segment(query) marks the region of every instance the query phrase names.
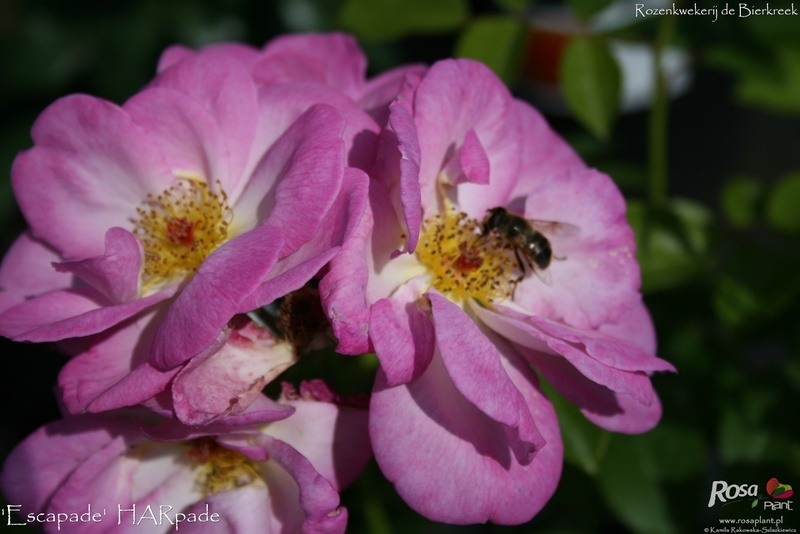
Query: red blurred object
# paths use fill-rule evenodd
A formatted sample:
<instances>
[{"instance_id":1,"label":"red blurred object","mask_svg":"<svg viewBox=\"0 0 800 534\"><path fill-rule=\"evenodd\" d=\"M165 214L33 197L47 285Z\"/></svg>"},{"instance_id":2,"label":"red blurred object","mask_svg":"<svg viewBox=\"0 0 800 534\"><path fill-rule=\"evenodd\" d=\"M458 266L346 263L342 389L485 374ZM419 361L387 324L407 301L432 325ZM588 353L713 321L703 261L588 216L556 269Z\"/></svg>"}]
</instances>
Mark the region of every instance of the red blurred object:
<instances>
[{"instance_id":1,"label":"red blurred object","mask_svg":"<svg viewBox=\"0 0 800 534\"><path fill-rule=\"evenodd\" d=\"M537 82L555 85L559 85L559 65L563 53L572 36L571 34L538 27L532 27L529 37L525 65L525 73L532 80Z\"/></svg>"}]
</instances>

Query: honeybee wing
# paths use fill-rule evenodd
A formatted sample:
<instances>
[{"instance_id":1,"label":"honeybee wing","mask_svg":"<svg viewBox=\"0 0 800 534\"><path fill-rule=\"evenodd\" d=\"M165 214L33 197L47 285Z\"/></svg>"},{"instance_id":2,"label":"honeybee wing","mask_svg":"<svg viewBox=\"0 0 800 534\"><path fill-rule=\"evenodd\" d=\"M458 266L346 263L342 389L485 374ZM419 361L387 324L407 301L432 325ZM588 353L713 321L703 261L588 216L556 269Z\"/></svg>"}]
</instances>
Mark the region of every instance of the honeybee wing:
<instances>
[{"instance_id":1,"label":"honeybee wing","mask_svg":"<svg viewBox=\"0 0 800 534\"><path fill-rule=\"evenodd\" d=\"M552 276L550 270L548 269L543 270L538 268L533 268L532 270L538 279L548 286L552 286Z\"/></svg>"},{"instance_id":2,"label":"honeybee wing","mask_svg":"<svg viewBox=\"0 0 800 534\"><path fill-rule=\"evenodd\" d=\"M538 279L548 286L552 285L552 275L548 269L541 269L535 265L531 258L525 255L524 260L528 267L535 275Z\"/></svg>"},{"instance_id":3,"label":"honeybee wing","mask_svg":"<svg viewBox=\"0 0 800 534\"><path fill-rule=\"evenodd\" d=\"M569 223L544 220L535 220L527 219L528 223L536 230L548 237L556 236L559 237L572 237L576 235L580 232L580 228L577 226Z\"/></svg>"}]
</instances>

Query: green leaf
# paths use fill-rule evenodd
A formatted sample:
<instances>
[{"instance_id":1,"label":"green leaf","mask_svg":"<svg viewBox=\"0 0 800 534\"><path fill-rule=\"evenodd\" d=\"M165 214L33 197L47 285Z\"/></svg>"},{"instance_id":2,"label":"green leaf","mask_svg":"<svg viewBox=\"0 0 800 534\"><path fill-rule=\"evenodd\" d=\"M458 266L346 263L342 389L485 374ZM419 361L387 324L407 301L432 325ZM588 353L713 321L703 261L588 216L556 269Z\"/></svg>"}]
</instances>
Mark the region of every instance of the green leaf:
<instances>
[{"instance_id":1,"label":"green leaf","mask_svg":"<svg viewBox=\"0 0 800 534\"><path fill-rule=\"evenodd\" d=\"M793 234L800 233L800 187L800 171L789 174L779 180L770 191L766 203L766 218L770 225L775 229L782 232Z\"/></svg>"},{"instance_id":2,"label":"green leaf","mask_svg":"<svg viewBox=\"0 0 800 534\"><path fill-rule=\"evenodd\" d=\"M468 3L464 0L345 0L339 13L338 20L343 28L356 34L359 38L374 41L387 41L413 34L445 32L454 30L464 23L469 13Z\"/></svg>"},{"instance_id":3,"label":"green leaf","mask_svg":"<svg viewBox=\"0 0 800 534\"><path fill-rule=\"evenodd\" d=\"M729 407L724 411L720 426L720 443L719 450L722 460L727 464L742 462L757 464L763 462L770 442L770 434L756 422L747 420L739 411Z\"/></svg>"},{"instance_id":4,"label":"green leaf","mask_svg":"<svg viewBox=\"0 0 800 534\"><path fill-rule=\"evenodd\" d=\"M771 496L779 495L783 493L791 490L793 488L789 485L783 484L781 484L772 492Z\"/></svg>"},{"instance_id":5,"label":"green leaf","mask_svg":"<svg viewBox=\"0 0 800 534\"><path fill-rule=\"evenodd\" d=\"M800 100L797 96L800 92L800 43L782 43L773 48L773 61L778 71L775 77L748 77L741 80L737 90L737 96L742 102L755 105L776 111L791 112L795 114L800 114Z\"/></svg>"},{"instance_id":6,"label":"green leaf","mask_svg":"<svg viewBox=\"0 0 800 534\"><path fill-rule=\"evenodd\" d=\"M755 508L758 504L758 499L754 500L753 501L751 505L751 508Z\"/></svg>"},{"instance_id":7,"label":"green leaf","mask_svg":"<svg viewBox=\"0 0 800 534\"><path fill-rule=\"evenodd\" d=\"M464 57L481 61L491 68L507 85L511 85L519 75L521 66L523 49L527 33L527 26L524 21L514 17L494 16L476 18L461 34L457 43L455 53L456 57Z\"/></svg>"},{"instance_id":8,"label":"green leaf","mask_svg":"<svg viewBox=\"0 0 800 534\"><path fill-rule=\"evenodd\" d=\"M515 13L524 13L529 6L529 5L533 3L533 0L493 0L493 3L500 8L507 11Z\"/></svg>"},{"instance_id":9,"label":"green leaf","mask_svg":"<svg viewBox=\"0 0 800 534\"><path fill-rule=\"evenodd\" d=\"M636 162L621 159L617 160L599 161L595 167L611 177L625 195L635 193L644 195L646 192L646 186L645 179L646 171L642 164Z\"/></svg>"},{"instance_id":10,"label":"green leaf","mask_svg":"<svg viewBox=\"0 0 800 534\"><path fill-rule=\"evenodd\" d=\"M778 40L773 36L771 41L757 45L747 41L744 45L724 43L711 48L706 57L707 61L713 65L733 72L738 77L735 89L736 98L742 103L779 112L800 114L800 99L796 95L800 94L800 42L786 38ZM751 17L767 19L771 21L780 17Z\"/></svg>"},{"instance_id":11,"label":"green leaf","mask_svg":"<svg viewBox=\"0 0 800 534\"><path fill-rule=\"evenodd\" d=\"M788 41L795 40L800 36L800 17L794 16L750 16L745 18L741 18L742 26L742 30L747 33L760 42L769 42L777 44L784 44Z\"/></svg>"},{"instance_id":12,"label":"green leaf","mask_svg":"<svg viewBox=\"0 0 800 534\"><path fill-rule=\"evenodd\" d=\"M730 327L735 328L751 320L760 314L763 304L755 291L750 287L730 274L722 273L715 277L712 304L721 321Z\"/></svg>"},{"instance_id":13,"label":"green leaf","mask_svg":"<svg viewBox=\"0 0 800 534\"><path fill-rule=\"evenodd\" d=\"M567 0L567 3L571 11L580 19L585 21L588 20L601 11L613 2L613 0Z\"/></svg>"},{"instance_id":14,"label":"green leaf","mask_svg":"<svg viewBox=\"0 0 800 534\"><path fill-rule=\"evenodd\" d=\"M644 292L652 292L675 287L687 282L708 268L712 254L711 247L711 233L713 216L709 209L701 204L686 199L672 199L665 207L657 209L652 208L640 202L632 201L628 203L628 220L636 233L637 254L642 274L642 288Z\"/></svg>"},{"instance_id":15,"label":"green leaf","mask_svg":"<svg viewBox=\"0 0 800 534\"><path fill-rule=\"evenodd\" d=\"M714 278L712 290L712 304L715 311L724 324L732 328L753 327L758 324L778 317L793 304L800 292L800 262L790 253L782 249L777 250L759 241L750 242L746 241L741 243Z\"/></svg>"},{"instance_id":16,"label":"green leaf","mask_svg":"<svg viewBox=\"0 0 800 534\"><path fill-rule=\"evenodd\" d=\"M377 534L393 534L392 521L386 509L386 504L381 498L381 493L378 486L374 480L378 476L370 472L361 477L359 488L361 491L360 508L370 532Z\"/></svg>"},{"instance_id":17,"label":"green leaf","mask_svg":"<svg viewBox=\"0 0 800 534\"><path fill-rule=\"evenodd\" d=\"M704 474L707 462L707 456L706 445L699 429L688 427L680 427L668 422L662 422L658 427L638 438L644 442L643 446L647 447L655 458L670 458L670 462L654 462L654 477L660 481L677 482L689 479L694 476ZM678 456L673 452L677 450L682 451Z\"/></svg>"},{"instance_id":18,"label":"green leaf","mask_svg":"<svg viewBox=\"0 0 800 534\"><path fill-rule=\"evenodd\" d=\"M753 225L757 221L759 203L763 195L763 188L758 181L750 177L736 177L725 183L722 190L721 199L721 205L724 216L731 226L738 229L744 229Z\"/></svg>"},{"instance_id":19,"label":"green leaf","mask_svg":"<svg viewBox=\"0 0 800 534\"><path fill-rule=\"evenodd\" d=\"M647 440L643 440L640 436L614 436L611 445L598 473L597 482L602 495L619 520L633 531L651 534L670 534L678 531L668 512L666 497L657 479L658 465L664 460L654 452Z\"/></svg>"},{"instance_id":20,"label":"green leaf","mask_svg":"<svg viewBox=\"0 0 800 534\"><path fill-rule=\"evenodd\" d=\"M603 139L608 137L612 124L618 113L621 93L621 77L619 67L606 41L596 37L581 36L574 39L568 44L561 61L560 70L560 78L568 105L580 122L596 136Z\"/></svg>"},{"instance_id":21,"label":"green leaf","mask_svg":"<svg viewBox=\"0 0 800 534\"><path fill-rule=\"evenodd\" d=\"M282 21L290 32L319 32L330 31L333 20L340 6L340 2L333 2L329 0L276 0L278 12Z\"/></svg>"}]
</instances>

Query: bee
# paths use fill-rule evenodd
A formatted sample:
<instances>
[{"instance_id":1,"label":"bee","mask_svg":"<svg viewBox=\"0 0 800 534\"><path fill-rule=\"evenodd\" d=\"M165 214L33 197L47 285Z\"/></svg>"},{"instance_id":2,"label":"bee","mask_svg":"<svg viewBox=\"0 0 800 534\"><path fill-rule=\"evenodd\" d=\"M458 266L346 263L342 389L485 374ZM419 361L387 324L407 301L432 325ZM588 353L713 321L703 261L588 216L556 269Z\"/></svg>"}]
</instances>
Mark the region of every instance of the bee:
<instances>
[{"instance_id":1,"label":"bee","mask_svg":"<svg viewBox=\"0 0 800 534\"><path fill-rule=\"evenodd\" d=\"M324 347L328 330L329 324L321 305L319 295L319 291L315 282L311 281L306 285L271 303L247 314L257 325L267 328L275 338L286 341L291 344L297 356L301 356L306 353Z\"/></svg>"},{"instance_id":2,"label":"bee","mask_svg":"<svg viewBox=\"0 0 800 534\"><path fill-rule=\"evenodd\" d=\"M527 273L526 267L548 286L552 283L551 275L547 270L553 258L564 261L565 257L554 256L550 242L540 230L552 236L561 235L574 235L579 230L576 226L566 223L552 221L528 220L509 212L504 207L497 207L489 210L482 222L482 237L486 236L493 232L513 248L521 274L514 282L514 289L518 283L523 280Z\"/></svg>"},{"instance_id":3,"label":"bee","mask_svg":"<svg viewBox=\"0 0 800 534\"><path fill-rule=\"evenodd\" d=\"M320 302L319 290L313 282L285 296L277 313L278 323L283 334L283 338L292 344L297 355L300 356L309 351L318 350L324 347L326 343L326 335L329 324Z\"/></svg>"}]
</instances>

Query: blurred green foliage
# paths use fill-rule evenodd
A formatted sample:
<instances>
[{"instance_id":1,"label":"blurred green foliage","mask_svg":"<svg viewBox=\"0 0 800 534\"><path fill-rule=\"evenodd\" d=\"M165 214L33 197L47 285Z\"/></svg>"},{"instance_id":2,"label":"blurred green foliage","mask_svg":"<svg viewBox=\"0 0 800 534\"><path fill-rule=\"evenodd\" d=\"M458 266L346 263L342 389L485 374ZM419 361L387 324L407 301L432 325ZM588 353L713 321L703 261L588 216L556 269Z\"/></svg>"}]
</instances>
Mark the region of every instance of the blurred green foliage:
<instances>
[{"instance_id":1,"label":"blurred green foliage","mask_svg":"<svg viewBox=\"0 0 800 534\"><path fill-rule=\"evenodd\" d=\"M800 171L796 171L779 179L768 194L765 208L767 221L775 230L789 234L800 234L800 200Z\"/></svg>"},{"instance_id":2,"label":"blurred green foliage","mask_svg":"<svg viewBox=\"0 0 800 534\"><path fill-rule=\"evenodd\" d=\"M415 34L434 32L445 32L454 30L464 23L468 14L468 7L465 0L345 0L340 8L338 20L342 28L353 33L368 41L388 41Z\"/></svg>"},{"instance_id":3,"label":"blurred green foliage","mask_svg":"<svg viewBox=\"0 0 800 534\"><path fill-rule=\"evenodd\" d=\"M751 177L738 176L730 179L724 184L721 194L721 207L723 215L730 226L738 230L743 230L752 226L757 222L759 206L763 196L763 186L759 181Z\"/></svg>"},{"instance_id":4,"label":"blurred green foliage","mask_svg":"<svg viewBox=\"0 0 800 534\"><path fill-rule=\"evenodd\" d=\"M522 59L523 45L527 37L527 25L518 18L502 16L485 16L475 18L470 24L460 35L453 56L475 59L491 66L501 79L509 85L513 85L519 78ZM490 48L485 45L490 41L494 44Z\"/></svg>"},{"instance_id":5,"label":"blurred green foliage","mask_svg":"<svg viewBox=\"0 0 800 534\"><path fill-rule=\"evenodd\" d=\"M648 134L646 117L620 118L620 72L608 48L612 36L653 42L659 20L635 23L608 33L591 32L590 19L610 1L571 0L565 3L579 21L577 35L561 59L562 94L576 119L554 118L554 125L590 163L613 176L629 200L628 218L636 232L645 299L657 325L661 356L675 364L680 374L653 377L664 407L663 423L642 437L611 434L589 424L578 411L547 388L558 411L567 459L561 485L549 505L528 525L513 528L484 525L466 527L432 524L408 509L374 464L342 497L350 512L350 532L562 532L694 532L712 525L723 511L706 507L711 480L761 485L772 476L800 486L800 426L795 424L800 393L800 162L796 136L770 147L794 157L794 164L773 175L734 172L716 177L706 198L670 198L657 205L646 199L649 185L641 142ZM530 0L276 0L268 3L243 0L105 2L94 0L78 3L58 0L5 0L0 6L0 168L9 169L16 153L30 145L29 129L39 112L54 99L72 92L86 92L117 102L124 101L151 78L161 49L176 42L196 47L215 41L239 40L258 45L285 31L352 31L368 53L372 72L410 61L430 61L455 55L483 60L514 89L525 80ZM729 71L732 90L714 94L714 104L735 115L743 104L782 117L800 114L800 17L759 17L711 21L698 16L678 19L674 41L691 51L699 68ZM376 359L333 358L317 353L290 370L289 380L326 373L335 387L347 393L368 393ZM25 227L13 199L7 175L0 182L0 219L5 247ZM705 128L707 100L697 105L691 128ZM666 170L672 189L692 189ZM711 138L707 158L726 157ZM20 432L27 433L40 424L34 416ZM746 517L732 505L723 512L731 517ZM48 395L50 383L29 393ZM668 138L689 136L685 129ZM10 430L6 439L22 438Z\"/></svg>"},{"instance_id":6,"label":"blurred green foliage","mask_svg":"<svg viewBox=\"0 0 800 534\"><path fill-rule=\"evenodd\" d=\"M612 4L613 0L566 0L566 4L574 15L581 20L588 21L593 17Z\"/></svg>"},{"instance_id":7,"label":"blurred green foliage","mask_svg":"<svg viewBox=\"0 0 800 534\"><path fill-rule=\"evenodd\" d=\"M641 201L631 200L628 205L628 219L636 234L637 244L637 255L642 273L642 290L646 293L681 286L708 269L713 258L711 225L713 224L713 216L709 209L699 203L686 199L671 199L667 206L651 207Z\"/></svg>"},{"instance_id":8,"label":"blurred green foliage","mask_svg":"<svg viewBox=\"0 0 800 534\"><path fill-rule=\"evenodd\" d=\"M589 37L578 36L571 41L564 52L561 64L560 80L563 84L565 100L574 114L591 132L601 139L606 139L610 134L612 122L619 112L621 84L621 75L619 67L611 52L609 45L605 40Z\"/></svg>"},{"instance_id":9,"label":"blurred green foliage","mask_svg":"<svg viewBox=\"0 0 800 534\"><path fill-rule=\"evenodd\" d=\"M703 37L703 41L716 38L716 42L709 42L702 58L713 66L728 70L736 76L737 82L735 95L740 102L775 112L782 113L800 114L800 16L750 16L731 20Z\"/></svg>"}]
</instances>

